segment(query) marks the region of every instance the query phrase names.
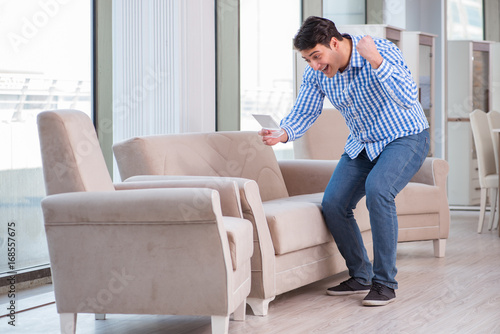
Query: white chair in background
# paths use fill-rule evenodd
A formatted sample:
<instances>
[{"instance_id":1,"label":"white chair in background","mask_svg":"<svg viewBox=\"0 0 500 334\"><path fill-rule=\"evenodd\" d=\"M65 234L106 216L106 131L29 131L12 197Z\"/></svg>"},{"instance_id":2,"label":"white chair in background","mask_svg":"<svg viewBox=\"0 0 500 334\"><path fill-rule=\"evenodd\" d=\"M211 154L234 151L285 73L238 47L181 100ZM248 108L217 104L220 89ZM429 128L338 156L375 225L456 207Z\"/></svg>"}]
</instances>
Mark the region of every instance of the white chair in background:
<instances>
[{"instance_id":1,"label":"white chair in background","mask_svg":"<svg viewBox=\"0 0 500 334\"><path fill-rule=\"evenodd\" d=\"M491 230L493 223L497 200L498 192L499 180L493 152L493 142L491 132L488 123L488 119L486 113L481 110L475 109L470 115L470 119L477 155L478 165L479 181L481 190L480 209L480 213L478 225L478 233L482 232L484 220L486 205L488 198L488 190L490 191L490 195L491 215L489 229Z\"/></svg>"},{"instance_id":2,"label":"white chair in background","mask_svg":"<svg viewBox=\"0 0 500 334\"><path fill-rule=\"evenodd\" d=\"M492 135L494 154L496 165L498 175L500 173L499 152L499 140L500 132L493 132L494 129L500 129L500 112L494 111L490 111L487 115L490 131ZM500 213L500 195L498 198L496 215L494 221L495 223L493 228L498 228L498 216Z\"/></svg>"}]
</instances>

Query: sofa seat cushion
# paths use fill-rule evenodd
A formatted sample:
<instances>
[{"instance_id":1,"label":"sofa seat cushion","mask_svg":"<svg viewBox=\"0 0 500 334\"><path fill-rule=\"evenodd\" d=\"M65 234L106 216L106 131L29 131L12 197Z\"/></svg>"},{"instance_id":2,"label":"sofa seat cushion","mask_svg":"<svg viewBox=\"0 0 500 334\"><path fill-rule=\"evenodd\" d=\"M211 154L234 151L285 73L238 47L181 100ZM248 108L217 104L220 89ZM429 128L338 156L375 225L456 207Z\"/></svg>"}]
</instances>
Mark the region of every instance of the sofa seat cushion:
<instances>
[{"instance_id":1,"label":"sofa seat cushion","mask_svg":"<svg viewBox=\"0 0 500 334\"><path fill-rule=\"evenodd\" d=\"M369 219L369 215L368 211L366 207L366 199L364 196L358 203L354 211L354 216L358 224L360 231L363 232L371 229L371 227ZM314 203L320 207L321 205L324 193L319 193L300 195L292 196L287 198L283 198L282 200L293 201L305 202L309 202Z\"/></svg>"},{"instance_id":2,"label":"sofa seat cushion","mask_svg":"<svg viewBox=\"0 0 500 334\"><path fill-rule=\"evenodd\" d=\"M320 204L311 201L301 200L291 197L282 199L269 201L263 203L264 208L271 236L276 254L280 255L333 241L333 239L327 228L322 216Z\"/></svg>"},{"instance_id":3,"label":"sofa seat cushion","mask_svg":"<svg viewBox=\"0 0 500 334\"><path fill-rule=\"evenodd\" d=\"M233 269L234 270L243 267L244 264L249 261L253 253L253 228L250 221L243 219L231 217L223 217L223 223L227 233Z\"/></svg>"},{"instance_id":4,"label":"sofa seat cushion","mask_svg":"<svg viewBox=\"0 0 500 334\"><path fill-rule=\"evenodd\" d=\"M398 215L408 215L428 213L437 213L440 209L442 195L439 188L435 186L419 183L410 182L396 197L396 206Z\"/></svg>"}]
</instances>

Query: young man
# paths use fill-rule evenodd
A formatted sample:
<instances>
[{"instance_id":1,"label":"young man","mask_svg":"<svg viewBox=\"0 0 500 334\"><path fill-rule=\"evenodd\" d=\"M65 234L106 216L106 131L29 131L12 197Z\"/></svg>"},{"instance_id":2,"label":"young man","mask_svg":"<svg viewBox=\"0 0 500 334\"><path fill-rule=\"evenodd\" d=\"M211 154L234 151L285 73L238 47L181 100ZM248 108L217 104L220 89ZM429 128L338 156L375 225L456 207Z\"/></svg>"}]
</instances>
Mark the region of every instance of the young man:
<instances>
[{"instance_id":1,"label":"young man","mask_svg":"<svg viewBox=\"0 0 500 334\"><path fill-rule=\"evenodd\" d=\"M428 153L429 145L428 123L417 97L417 87L399 49L389 41L368 36L352 36L338 32L332 21L317 17L309 17L303 24L294 39L294 46L309 65L305 71L299 93L292 111L280 122L284 133L279 138L273 138L268 130L261 130L262 140L268 145L295 140L304 134L321 113L325 95L343 116L350 131L343 154L325 191L322 206L325 221L345 260L351 278L327 290L329 295L340 295L368 293L361 304L368 306L385 305L395 300L396 278L396 254L398 234L398 224L394 199L419 169ZM374 255L373 265L369 261L353 211L360 199L365 195L372 230Z\"/></svg>"}]
</instances>

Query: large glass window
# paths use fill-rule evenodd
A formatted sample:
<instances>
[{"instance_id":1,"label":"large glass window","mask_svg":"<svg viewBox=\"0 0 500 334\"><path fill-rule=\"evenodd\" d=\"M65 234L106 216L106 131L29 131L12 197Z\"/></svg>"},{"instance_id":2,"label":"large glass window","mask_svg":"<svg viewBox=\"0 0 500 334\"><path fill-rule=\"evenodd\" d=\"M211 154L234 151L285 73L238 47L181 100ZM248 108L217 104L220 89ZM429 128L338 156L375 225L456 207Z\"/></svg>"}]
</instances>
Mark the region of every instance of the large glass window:
<instances>
[{"instance_id":1,"label":"large glass window","mask_svg":"<svg viewBox=\"0 0 500 334\"><path fill-rule=\"evenodd\" d=\"M301 24L300 14L301 10L300 0L240 0L240 75L241 99L241 130L257 130L261 127L252 117L251 113L270 114L277 122L290 112L294 101L293 96L293 65L294 53L292 41ZM293 158L293 148L290 143L285 145L278 145L274 146L277 158Z\"/></svg>"},{"instance_id":2,"label":"large glass window","mask_svg":"<svg viewBox=\"0 0 500 334\"><path fill-rule=\"evenodd\" d=\"M342 0L323 0L323 17L327 18L333 21L336 25L347 24L365 24L366 20L366 7L365 0L352 0L348 1Z\"/></svg>"},{"instance_id":3,"label":"large glass window","mask_svg":"<svg viewBox=\"0 0 500 334\"><path fill-rule=\"evenodd\" d=\"M447 0L448 12L448 18L447 23L448 27L448 40L484 40L483 17L483 0Z\"/></svg>"},{"instance_id":4,"label":"large glass window","mask_svg":"<svg viewBox=\"0 0 500 334\"><path fill-rule=\"evenodd\" d=\"M92 0L0 0L0 188L0 273L15 270L19 270L49 263L40 203L45 194L37 129L36 117L42 110L68 108L79 109L91 115L91 36ZM8 236L14 237L16 246L14 266L8 265Z\"/></svg>"}]
</instances>

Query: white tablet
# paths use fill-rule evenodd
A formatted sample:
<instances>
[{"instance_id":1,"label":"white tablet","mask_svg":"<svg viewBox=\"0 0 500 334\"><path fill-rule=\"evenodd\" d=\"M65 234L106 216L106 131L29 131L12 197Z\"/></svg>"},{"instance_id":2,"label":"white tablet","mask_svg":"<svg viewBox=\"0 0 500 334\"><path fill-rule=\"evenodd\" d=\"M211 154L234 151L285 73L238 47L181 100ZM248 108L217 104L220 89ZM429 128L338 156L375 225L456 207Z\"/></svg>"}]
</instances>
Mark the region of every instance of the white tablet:
<instances>
[{"instance_id":1,"label":"white tablet","mask_svg":"<svg viewBox=\"0 0 500 334\"><path fill-rule=\"evenodd\" d=\"M269 115L261 114L252 114L254 118L258 121L262 128L272 130L276 130L280 129L280 127L278 123Z\"/></svg>"}]
</instances>

